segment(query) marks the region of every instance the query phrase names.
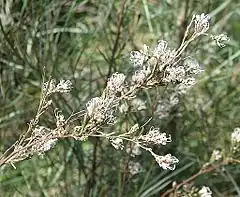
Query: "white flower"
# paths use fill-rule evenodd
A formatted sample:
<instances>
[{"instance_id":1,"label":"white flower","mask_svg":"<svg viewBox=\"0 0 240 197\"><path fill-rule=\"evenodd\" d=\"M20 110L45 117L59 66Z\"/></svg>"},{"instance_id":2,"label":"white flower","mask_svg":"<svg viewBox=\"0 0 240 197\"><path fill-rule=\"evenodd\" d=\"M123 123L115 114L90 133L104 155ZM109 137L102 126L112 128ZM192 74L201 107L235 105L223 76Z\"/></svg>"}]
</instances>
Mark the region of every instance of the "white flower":
<instances>
[{"instance_id":1,"label":"white flower","mask_svg":"<svg viewBox=\"0 0 240 197\"><path fill-rule=\"evenodd\" d=\"M209 15L205 15L203 12L201 15L196 15L194 20L195 24L195 33L202 34L206 32L209 28L209 23L210 17Z\"/></svg>"},{"instance_id":2,"label":"white flower","mask_svg":"<svg viewBox=\"0 0 240 197\"><path fill-rule=\"evenodd\" d=\"M113 116L113 112L112 108L115 107L113 101L114 100L109 99L105 100L101 97L94 97L96 98L92 98L86 105L87 109L87 112L90 118L95 121L101 123L99 122L104 122L104 121L109 124L114 124L115 122L115 117Z\"/></svg>"},{"instance_id":3,"label":"white flower","mask_svg":"<svg viewBox=\"0 0 240 197\"><path fill-rule=\"evenodd\" d=\"M51 79L53 80L48 81L43 84L43 91L48 95L52 93L60 92L61 93L70 92L72 88L72 84L70 80L60 80L60 81L56 86L56 82L55 79Z\"/></svg>"},{"instance_id":4,"label":"white flower","mask_svg":"<svg viewBox=\"0 0 240 197\"><path fill-rule=\"evenodd\" d=\"M63 126L65 122L65 118L63 114L62 115L62 111L55 111L56 122L56 126L59 127L59 126Z\"/></svg>"},{"instance_id":5,"label":"white flower","mask_svg":"<svg viewBox=\"0 0 240 197\"><path fill-rule=\"evenodd\" d=\"M131 51L130 54L130 60L136 68L137 67L142 67L145 61L146 62L148 60L149 52L149 48L148 46L144 44L143 49L139 51Z\"/></svg>"},{"instance_id":6,"label":"white flower","mask_svg":"<svg viewBox=\"0 0 240 197\"><path fill-rule=\"evenodd\" d=\"M120 138L113 138L115 139L110 139L110 141L113 147L118 150L121 149L119 150L123 150L124 146L123 145L123 140Z\"/></svg>"},{"instance_id":7,"label":"white flower","mask_svg":"<svg viewBox=\"0 0 240 197\"><path fill-rule=\"evenodd\" d=\"M124 87L124 83L126 76L124 74L118 73L114 73L108 80L107 84L107 88L112 92L115 93L120 92L122 91Z\"/></svg>"},{"instance_id":8,"label":"white flower","mask_svg":"<svg viewBox=\"0 0 240 197\"><path fill-rule=\"evenodd\" d=\"M164 55L166 48L167 50L167 42L163 40L159 40L157 44L153 50L153 56L157 58L158 59L160 58L163 53Z\"/></svg>"},{"instance_id":9,"label":"white flower","mask_svg":"<svg viewBox=\"0 0 240 197\"><path fill-rule=\"evenodd\" d=\"M166 136L168 135L165 133L160 133L159 128L156 128L152 127L146 135L143 135L139 136L139 139L142 140L147 143L150 143L158 145L166 145L167 143L172 141L170 135Z\"/></svg>"},{"instance_id":10,"label":"white flower","mask_svg":"<svg viewBox=\"0 0 240 197\"><path fill-rule=\"evenodd\" d=\"M50 129L43 126L40 126L38 125L33 129L32 136L34 136L34 139L36 137L40 137L46 134L47 132L48 134L51 130Z\"/></svg>"},{"instance_id":11,"label":"white flower","mask_svg":"<svg viewBox=\"0 0 240 197\"><path fill-rule=\"evenodd\" d=\"M170 83L170 82L174 83L183 81L184 78L186 74L186 72L183 66L177 66L175 67L167 67L166 70L166 74L167 74L165 78L164 77L163 82L165 82Z\"/></svg>"},{"instance_id":12,"label":"white flower","mask_svg":"<svg viewBox=\"0 0 240 197\"><path fill-rule=\"evenodd\" d=\"M212 161L220 161L218 160L222 159L222 155L220 150L213 150L213 152L211 158Z\"/></svg>"},{"instance_id":13,"label":"white flower","mask_svg":"<svg viewBox=\"0 0 240 197\"><path fill-rule=\"evenodd\" d=\"M171 155L172 154L168 154L164 156L160 156L153 153L152 154L154 157L156 161L159 165L161 167L165 170L169 169L170 170L174 170L175 168L176 163L180 162L179 161L176 157Z\"/></svg>"},{"instance_id":14,"label":"white flower","mask_svg":"<svg viewBox=\"0 0 240 197\"><path fill-rule=\"evenodd\" d=\"M72 87L72 84L70 80L60 80L60 81L57 85L55 91L56 92L62 92L62 93L66 92L66 93L71 91Z\"/></svg>"},{"instance_id":15,"label":"white flower","mask_svg":"<svg viewBox=\"0 0 240 197\"><path fill-rule=\"evenodd\" d=\"M160 62L159 66L159 70L162 71L163 68L168 64L169 64L173 63L176 56L176 51L175 49L171 50L170 48L167 48L164 52L159 58Z\"/></svg>"},{"instance_id":16,"label":"white flower","mask_svg":"<svg viewBox=\"0 0 240 197\"><path fill-rule=\"evenodd\" d=\"M221 42L225 42L230 40L228 36L225 34L222 34L218 35L214 35L216 36L212 35L211 38L216 41L217 45L222 48L223 47L225 47L225 44Z\"/></svg>"},{"instance_id":17,"label":"white flower","mask_svg":"<svg viewBox=\"0 0 240 197\"><path fill-rule=\"evenodd\" d=\"M145 67L144 65L143 69L139 70L138 69L132 77L132 81L136 84L140 85L144 84L144 83L149 75L151 74L151 71L149 66L147 66Z\"/></svg>"},{"instance_id":18,"label":"white flower","mask_svg":"<svg viewBox=\"0 0 240 197\"><path fill-rule=\"evenodd\" d=\"M201 68L198 62L196 62L198 61L192 58L187 58L184 62L185 69L188 74L191 75L196 75L204 71L203 68Z\"/></svg>"},{"instance_id":19,"label":"white flower","mask_svg":"<svg viewBox=\"0 0 240 197\"><path fill-rule=\"evenodd\" d=\"M53 80L48 81L43 84L43 91L47 93L45 94L50 94L54 92L56 87L56 83L55 79L51 79Z\"/></svg>"},{"instance_id":20,"label":"white flower","mask_svg":"<svg viewBox=\"0 0 240 197\"><path fill-rule=\"evenodd\" d=\"M200 197L211 197L212 196L212 192L209 187L204 186L200 189L202 190L199 190L198 195L199 193Z\"/></svg>"},{"instance_id":21,"label":"white flower","mask_svg":"<svg viewBox=\"0 0 240 197\"><path fill-rule=\"evenodd\" d=\"M51 139L49 140L45 143L44 144L41 150L44 152L49 150L56 144L57 140L58 139Z\"/></svg>"},{"instance_id":22,"label":"white flower","mask_svg":"<svg viewBox=\"0 0 240 197\"><path fill-rule=\"evenodd\" d=\"M235 128L233 132L232 133L231 138L233 143L240 143L240 128Z\"/></svg>"}]
</instances>

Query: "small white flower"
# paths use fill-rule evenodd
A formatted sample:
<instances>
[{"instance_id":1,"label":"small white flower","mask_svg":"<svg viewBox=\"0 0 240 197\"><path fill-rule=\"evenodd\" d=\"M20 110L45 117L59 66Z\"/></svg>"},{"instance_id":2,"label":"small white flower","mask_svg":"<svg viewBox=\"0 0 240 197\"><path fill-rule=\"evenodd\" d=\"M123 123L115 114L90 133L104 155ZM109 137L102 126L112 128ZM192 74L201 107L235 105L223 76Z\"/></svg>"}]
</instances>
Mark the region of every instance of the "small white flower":
<instances>
[{"instance_id":1,"label":"small white flower","mask_svg":"<svg viewBox=\"0 0 240 197\"><path fill-rule=\"evenodd\" d=\"M130 54L130 60L133 64L135 68L136 67L138 68L143 66L144 62L146 62L148 60L149 52L149 48L148 46L144 44L143 49L139 51L131 51Z\"/></svg>"},{"instance_id":2,"label":"small white flower","mask_svg":"<svg viewBox=\"0 0 240 197\"><path fill-rule=\"evenodd\" d=\"M197 62L198 61L192 58L187 58L184 62L184 64L186 71L189 75L196 75L203 72L204 70L204 69L200 67L199 63Z\"/></svg>"},{"instance_id":3,"label":"small white flower","mask_svg":"<svg viewBox=\"0 0 240 197\"><path fill-rule=\"evenodd\" d=\"M160 132L159 128L156 128L152 127L146 135L143 135L139 136L139 139L142 140L147 143L150 143L158 145L166 145L167 143L172 141L170 135L166 136L168 135L165 133L160 133Z\"/></svg>"},{"instance_id":4,"label":"small white flower","mask_svg":"<svg viewBox=\"0 0 240 197\"><path fill-rule=\"evenodd\" d=\"M206 32L209 28L209 23L210 17L209 15L205 15L203 12L201 15L196 15L194 20L195 24L195 33L202 34Z\"/></svg>"},{"instance_id":5,"label":"small white flower","mask_svg":"<svg viewBox=\"0 0 240 197\"><path fill-rule=\"evenodd\" d=\"M51 139L49 140L43 144L41 148L40 149L41 152L45 152L49 150L56 144L57 140L58 139Z\"/></svg>"},{"instance_id":6,"label":"small white flower","mask_svg":"<svg viewBox=\"0 0 240 197\"><path fill-rule=\"evenodd\" d=\"M139 70L138 69L132 77L132 81L136 84L140 85L144 84L144 83L149 75L151 74L151 71L149 66L144 67L143 69Z\"/></svg>"},{"instance_id":7,"label":"small white flower","mask_svg":"<svg viewBox=\"0 0 240 197\"><path fill-rule=\"evenodd\" d=\"M170 83L170 82L174 83L183 81L184 78L186 74L186 72L183 66L178 66L174 67L167 67L166 70L166 77L162 80L165 82Z\"/></svg>"},{"instance_id":8,"label":"small white flower","mask_svg":"<svg viewBox=\"0 0 240 197\"><path fill-rule=\"evenodd\" d=\"M213 152L211 158L212 161L218 161L222 159L222 154L220 150L213 150Z\"/></svg>"},{"instance_id":9,"label":"small white flower","mask_svg":"<svg viewBox=\"0 0 240 197\"><path fill-rule=\"evenodd\" d=\"M233 132L232 133L231 138L233 143L240 143L240 128L235 128Z\"/></svg>"},{"instance_id":10,"label":"small white flower","mask_svg":"<svg viewBox=\"0 0 240 197\"><path fill-rule=\"evenodd\" d=\"M94 97L96 98L92 98L86 105L87 108L87 112L90 118L95 121L101 123L99 122L104 122L104 121L108 124L114 124L115 122L115 117L113 116L113 112L112 108L115 107L113 101L114 100L109 99L105 100L101 97Z\"/></svg>"},{"instance_id":11,"label":"small white flower","mask_svg":"<svg viewBox=\"0 0 240 197\"><path fill-rule=\"evenodd\" d=\"M163 53L164 55L166 48L167 50L167 42L163 40L159 40L157 44L153 50L153 56L157 58L158 59L160 58Z\"/></svg>"},{"instance_id":12,"label":"small white flower","mask_svg":"<svg viewBox=\"0 0 240 197\"><path fill-rule=\"evenodd\" d=\"M228 36L225 34L222 34L218 35L214 35L216 36L212 35L211 38L216 41L217 45L222 48L223 47L225 47L225 45L226 44L222 43L230 40Z\"/></svg>"},{"instance_id":13,"label":"small white flower","mask_svg":"<svg viewBox=\"0 0 240 197\"><path fill-rule=\"evenodd\" d=\"M161 167L165 170L169 169L170 170L174 170L175 168L175 166L179 161L176 157L171 155L172 154L168 154L164 156L160 156L153 153L152 154L154 157L156 161L159 165Z\"/></svg>"},{"instance_id":14,"label":"small white flower","mask_svg":"<svg viewBox=\"0 0 240 197\"><path fill-rule=\"evenodd\" d=\"M132 51L130 54L130 60L133 64L135 67L141 67L143 64L145 59L145 55L138 51Z\"/></svg>"},{"instance_id":15,"label":"small white flower","mask_svg":"<svg viewBox=\"0 0 240 197\"><path fill-rule=\"evenodd\" d=\"M55 92L56 84L56 83L55 79L51 79L53 80L48 81L43 84L43 91L47 93L45 94L49 94L48 95L54 92Z\"/></svg>"},{"instance_id":16,"label":"small white flower","mask_svg":"<svg viewBox=\"0 0 240 197\"><path fill-rule=\"evenodd\" d=\"M40 126L38 125L33 129L32 136L36 137L40 137L46 134L47 132L48 134L51 130L50 129L43 126Z\"/></svg>"},{"instance_id":17,"label":"small white flower","mask_svg":"<svg viewBox=\"0 0 240 197\"><path fill-rule=\"evenodd\" d=\"M123 145L123 140L120 138L113 138L115 139L110 139L110 141L113 147L118 150L121 149L119 150L123 150L124 146Z\"/></svg>"},{"instance_id":18,"label":"small white flower","mask_svg":"<svg viewBox=\"0 0 240 197\"><path fill-rule=\"evenodd\" d=\"M59 92L64 93L65 92L66 93L70 92L72 88L72 84L70 80L60 80L60 81L57 85L55 91L55 92Z\"/></svg>"},{"instance_id":19,"label":"small white flower","mask_svg":"<svg viewBox=\"0 0 240 197\"><path fill-rule=\"evenodd\" d=\"M56 126L59 127L59 126L63 126L65 122L65 118L63 114L62 115L62 111L55 111L56 122Z\"/></svg>"},{"instance_id":20,"label":"small white flower","mask_svg":"<svg viewBox=\"0 0 240 197\"><path fill-rule=\"evenodd\" d=\"M204 186L200 189L202 190L199 190L198 195L199 193L200 197L211 197L212 196L212 192L209 187Z\"/></svg>"},{"instance_id":21,"label":"small white flower","mask_svg":"<svg viewBox=\"0 0 240 197\"><path fill-rule=\"evenodd\" d=\"M114 73L108 80L107 84L107 88L112 92L115 93L120 92L122 91L124 87L124 83L126 76L124 74L118 73Z\"/></svg>"}]
</instances>

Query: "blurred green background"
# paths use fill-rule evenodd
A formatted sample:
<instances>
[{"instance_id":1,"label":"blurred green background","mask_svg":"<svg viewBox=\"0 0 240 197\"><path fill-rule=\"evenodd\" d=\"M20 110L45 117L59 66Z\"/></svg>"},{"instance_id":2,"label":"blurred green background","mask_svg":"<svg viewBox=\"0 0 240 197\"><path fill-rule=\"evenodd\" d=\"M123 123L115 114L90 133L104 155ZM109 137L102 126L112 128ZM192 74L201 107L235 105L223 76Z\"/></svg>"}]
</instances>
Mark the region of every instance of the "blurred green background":
<instances>
[{"instance_id":1,"label":"blurred green background","mask_svg":"<svg viewBox=\"0 0 240 197\"><path fill-rule=\"evenodd\" d=\"M99 96L104 88L107 78L116 71L131 75L133 68L129 60L129 51L142 48L143 44L154 45L158 40L163 39L168 41L171 47L179 47L185 29L193 14L210 13L212 17L209 32L214 34L227 33L231 40L226 47L221 49L204 37L194 43L187 49L187 53L196 58L205 70L204 74L199 78L199 82L186 96L182 96L180 104L171 113L168 119L153 117L151 124L173 135L173 144L155 151L164 154L170 152L181 160L175 171L163 171L148 153L143 153L133 159L142 165L142 170L138 175L131 176L125 170L125 161L131 159L124 151L116 151L106 140L90 139L84 142L75 141L71 139L59 141L54 148L43 156L34 156L30 159L16 164L16 169L9 166L0 169L0 196L8 197L19 196L50 196L136 197L161 196L167 189L171 188L173 181L180 182L195 174L209 160L214 149L228 150L232 130L240 125L240 4L238 0L88 0L1 0L0 49L0 148L1 154L9 147L27 127L27 123L34 117L40 96L43 73L57 79L70 79L74 85L73 91L68 95L54 97L54 106L62 110L66 116L77 110L83 109L87 101L94 96ZM240 165L228 165L222 170L200 176L191 183L197 186L207 185L211 188L215 196L240 196ZM115 128L107 128L121 130L125 122L132 125L136 123L143 124L151 117L151 104L164 97L163 90L158 88L151 90L145 90L137 95L145 101L148 109L139 113L130 113L121 116L119 121ZM51 110L42 121L45 125L51 126L55 121Z\"/></svg>"}]
</instances>

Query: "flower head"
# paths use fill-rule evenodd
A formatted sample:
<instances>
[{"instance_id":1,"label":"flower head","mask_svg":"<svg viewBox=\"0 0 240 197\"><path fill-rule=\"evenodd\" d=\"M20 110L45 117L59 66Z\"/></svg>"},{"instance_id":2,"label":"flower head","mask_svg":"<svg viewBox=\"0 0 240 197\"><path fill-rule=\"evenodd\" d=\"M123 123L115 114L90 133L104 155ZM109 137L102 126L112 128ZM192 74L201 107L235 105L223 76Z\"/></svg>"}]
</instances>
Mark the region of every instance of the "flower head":
<instances>
[{"instance_id":1,"label":"flower head","mask_svg":"<svg viewBox=\"0 0 240 197\"><path fill-rule=\"evenodd\" d=\"M109 90L114 93L120 92L122 91L124 87L124 83L126 76L123 74L119 73L115 73L108 79L107 86L108 90Z\"/></svg>"},{"instance_id":2,"label":"flower head","mask_svg":"<svg viewBox=\"0 0 240 197\"><path fill-rule=\"evenodd\" d=\"M195 20L194 18L195 26L195 33L202 34L206 32L209 28L209 24L210 16L206 14L206 15L203 13L199 15L195 15Z\"/></svg>"},{"instance_id":3,"label":"flower head","mask_svg":"<svg viewBox=\"0 0 240 197\"><path fill-rule=\"evenodd\" d=\"M168 137L166 133L160 133L159 128L156 128L152 127L146 135L142 135L138 138L146 143L154 144L158 145L162 144L160 145L165 145L168 143L166 142L171 142L172 140L171 141L171 136L169 135Z\"/></svg>"},{"instance_id":4,"label":"flower head","mask_svg":"<svg viewBox=\"0 0 240 197\"><path fill-rule=\"evenodd\" d=\"M199 193L200 197L211 197L212 196L212 192L209 187L204 186L200 189L202 190L199 190L198 195Z\"/></svg>"},{"instance_id":5,"label":"flower head","mask_svg":"<svg viewBox=\"0 0 240 197\"><path fill-rule=\"evenodd\" d=\"M164 54L166 49L167 49L167 42L163 40L159 40L157 44L153 50L153 56L157 58L158 59Z\"/></svg>"},{"instance_id":6,"label":"flower head","mask_svg":"<svg viewBox=\"0 0 240 197\"><path fill-rule=\"evenodd\" d=\"M233 132L232 133L231 138L233 143L240 143L240 128L235 128Z\"/></svg>"},{"instance_id":7,"label":"flower head","mask_svg":"<svg viewBox=\"0 0 240 197\"><path fill-rule=\"evenodd\" d=\"M66 92L66 93L71 91L72 87L72 84L70 80L60 80L60 81L57 85L55 91L56 92L62 92L62 93Z\"/></svg>"},{"instance_id":8,"label":"flower head","mask_svg":"<svg viewBox=\"0 0 240 197\"><path fill-rule=\"evenodd\" d=\"M115 139L110 139L110 141L113 147L118 150L121 149L119 150L123 150L124 146L123 144L123 140L120 138L113 138Z\"/></svg>"},{"instance_id":9,"label":"flower head","mask_svg":"<svg viewBox=\"0 0 240 197\"><path fill-rule=\"evenodd\" d=\"M109 99L106 99L106 100L101 97L97 97L93 98L86 104L88 116L92 119L91 120L95 121L99 123L101 122L105 122L109 124L111 124L115 123L115 118L113 115L113 109L114 105L113 100Z\"/></svg>"},{"instance_id":10,"label":"flower head","mask_svg":"<svg viewBox=\"0 0 240 197\"><path fill-rule=\"evenodd\" d=\"M170 170L174 170L175 168L176 163L180 162L179 161L176 157L171 155L172 154L168 154L164 156L160 156L153 153L152 154L154 157L156 161L159 165L161 167L165 170L169 169Z\"/></svg>"}]
</instances>

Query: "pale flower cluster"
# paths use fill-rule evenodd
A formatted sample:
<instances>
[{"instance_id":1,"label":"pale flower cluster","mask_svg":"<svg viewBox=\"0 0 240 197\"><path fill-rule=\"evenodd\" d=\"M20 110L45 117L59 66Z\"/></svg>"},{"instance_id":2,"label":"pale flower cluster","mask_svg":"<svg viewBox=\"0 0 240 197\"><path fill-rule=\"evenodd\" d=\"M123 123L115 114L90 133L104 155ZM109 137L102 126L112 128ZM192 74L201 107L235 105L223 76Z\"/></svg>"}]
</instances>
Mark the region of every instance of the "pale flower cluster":
<instances>
[{"instance_id":1,"label":"pale flower cluster","mask_svg":"<svg viewBox=\"0 0 240 197\"><path fill-rule=\"evenodd\" d=\"M165 170L169 169L170 170L174 170L176 166L176 165L179 161L176 157L171 155L172 154L168 154L164 156L160 156L156 154L152 153L152 154L154 157L156 161L159 165L159 166Z\"/></svg>"},{"instance_id":2,"label":"pale flower cluster","mask_svg":"<svg viewBox=\"0 0 240 197\"><path fill-rule=\"evenodd\" d=\"M240 128L238 127L236 128L235 128L231 135L231 140L233 153L235 153L239 151L240 149Z\"/></svg>"},{"instance_id":3,"label":"pale flower cluster","mask_svg":"<svg viewBox=\"0 0 240 197\"><path fill-rule=\"evenodd\" d=\"M110 141L111 145L116 149L119 150L123 150L124 146L123 144L123 140L119 138L111 138Z\"/></svg>"},{"instance_id":4,"label":"pale flower cluster","mask_svg":"<svg viewBox=\"0 0 240 197\"><path fill-rule=\"evenodd\" d=\"M114 73L108 80L107 85L107 89L111 92L115 93L115 94L119 92L122 92L124 87L124 82L126 78L126 76L124 74L120 73Z\"/></svg>"},{"instance_id":5,"label":"pale flower cluster","mask_svg":"<svg viewBox=\"0 0 240 197\"><path fill-rule=\"evenodd\" d=\"M232 133L231 138L233 143L240 143L240 128L235 128L233 132Z\"/></svg>"},{"instance_id":6,"label":"pale flower cluster","mask_svg":"<svg viewBox=\"0 0 240 197\"><path fill-rule=\"evenodd\" d=\"M220 150L213 150L210 161L214 162L217 161L221 160L222 158L222 154Z\"/></svg>"},{"instance_id":7,"label":"pale flower cluster","mask_svg":"<svg viewBox=\"0 0 240 197\"><path fill-rule=\"evenodd\" d=\"M161 133L159 128L157 128L151 127L151 128L147 134L145 135L140 135L138 139L148 144L162 145L166 145L168 143L172 141L170 135L166 136L168 135L165 133Z\"/></svg>"},{"instance_id":8,"label":"pale flower cluster","mask_svg":"<svg viewBox=\"0 0 240 197\"><path fill-rule=\"evenodd\" d=\"M60 80L57 84L55 79L51 79L53 80L48 81L43 84L43 91L47 94L45 95L49 95L53 93L67 93L71 91L72 87L72 82L69 80Z\"/></svg>"},{"instance_id":9,"label":"pale flower cluster","mask_svg":"<svg viewBox=\"0 0 240 197\"><path fill-rule=\"evenodd\" d=\"M96 121L94 122L101 123L114 124L116 120L116 119L113 114L115 106L114 101L113 99L104 99L101 97L94 97L96 98L92 98L86 105L87 109L87 113L91 120L92 121Z\"/></svg>"},{"instance_id":10,"label":"pale flower cluster","mask_svg":"<svg viewBox=\"0 0 240 197\"><path fill-rule=\"evenodd\" d=\"M201 13L203 14L197 15L195 15L194 18L195 30L194 28L195 32L195 33L202 34L206 32L209 28L209 24L210 16L207 14Z\"/></svg>"},{"instance_id":11,"label":"pale flower cluster","mask_svg":"<svg viewBox=\"0 0 240 197\"><path fill-rule=\"evenodd\" d=\"M200 197L212 197L212 192L209 187L203 186L199 191L198 193Z\"/></svg>"}]
</instances>

